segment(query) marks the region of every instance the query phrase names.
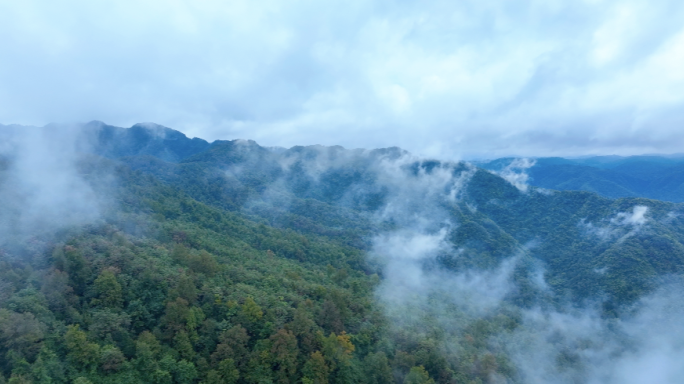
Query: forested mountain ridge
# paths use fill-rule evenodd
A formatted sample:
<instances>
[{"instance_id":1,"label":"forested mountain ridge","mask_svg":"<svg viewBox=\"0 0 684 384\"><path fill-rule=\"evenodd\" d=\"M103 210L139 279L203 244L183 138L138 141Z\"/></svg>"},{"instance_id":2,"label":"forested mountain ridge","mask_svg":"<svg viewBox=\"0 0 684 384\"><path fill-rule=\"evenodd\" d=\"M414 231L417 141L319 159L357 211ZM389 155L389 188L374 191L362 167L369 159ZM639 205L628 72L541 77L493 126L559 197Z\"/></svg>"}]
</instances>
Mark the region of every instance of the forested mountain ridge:
<instances>
[{"instance_id":1,"label":"forested mountain ridge","mask_svg":"<svg viewBox=\"0 0 684 384\"><path fill-rule=\"evenodd\" d=\"M671 156L631 156L627 157L613 156L600 156L576 159L552 158L542 158L534 159L534 163L526 171L529 177L529 183L539 187L558 190L581 190L595 192L603 196L612 198L629 197L643 197L675 202L684 202L684 158L680 154ZM505 158L476 164L490 170L500 172L516 160L512 158Z\"/></svg>"},{"instance_id":2,"label":"forested mountain ridge","mask_svg":"<svg viewBox=\"0 0 684 384\"><path fill-rule=\"evenodd\" d=\"M78 126L49 125L43 128L30 126L12 125L5 126L0 124L0 136L7 141L11 141L10 135L20 132L31 135L44 130L56 132L60 135L69 136L78 135L78 149L87 152L114 159L125 156L142 155L149 155L170 162L177 162L207 149L210 145L207 141L197 138L189 138L181 132L153 123L140 123L128 128L124 128L108 125L99 121L94 121Z\"/></svg>"},{"instance_id":3,"label":"forested mountain ridge","mask_svg":"<svg viewBox=\"0 0 684 384\"><path fill-rule=\"evenodd\" d=\"M137 124L127 129L110 126L100 122L91 122L84 127L97 132L97 141L92 151L103 156L114 158L133 155L151 155L170 162L177 162L209 148L209 143L204 140L196 138L190 139L180 132L151 123Z\"/></svg>"},{"instance_id":4,"label":"forested mountain ridge","mask_svg":"<svg viewBox=\"0 0 684 384\"><path fill-rule=\"evenodd\" d=\"M94 122L78 132L78 155L68 155L59 150L67 142L19 140L4 153L0 177L2 235L0 239L0 379L12 382L317 383L540 382L521 360L541 333L529 335L530 330L555 330L539 349L557 359L544 366L548 382L583 382L597 374L589 356L631 357L626 351L639 350L638 338L625 339L631 328L612 333L617 320L627 324L644 299L684 272L684 206L645 198L608 199L592 193L540 189L468 164L419 159L400 149L358 150L316 146L273 150L245 140L206 142L157 125L137 125L127 130ZM540 319L577 315L567 308L595 307L594 325L609 342L597 343L597 334L568 332ZM44 168L38 180L24 175L36 166ZM631 349L606 349L629 344Z\"/></svg>"},{"instance_id":5,"label":"forested mountain ridge","mask_svg":"<svg viewBox=\"0 0 684 384\"><path fill-rule=\"evenodd\" d=\"M338 147L296 147L276 154L251 141L216 142L206 151L187 158L177 165L164 164L150 160L130 158L122 159L132 167L155 175L179 187L200 201L226 209L243 211L268 219L272 225L296 229L305 232L316 231L333 239L340 236L363 249L363 242L373 230L367 214L387 205L392 185L382 184L377 162L397 160L408 154L398 149L366 151L351 151ZM659 226L657 238L665 248L661 252L671 252L676 263L656 263L652 267L649 254L658 254L656 249L639 251L649 267L649 274L660 274L679 271L684 262L681 244L680 226L659 224L663 219L673 223L679 219L666 216L675 214L680 208L674 205L645 199L611 201L588 193L524 193L500 178L485 171L475 171L456 207L455 219L461 227L456 230L454 236L475 243L481 231L489 243L487 251L478 253L477 262L481 263L495 255L509 255L514 247L499 245L509 243L512 236L518 246L539 239L553 237L552 241L543 242L528 251L533 256L545 262L559 289L572 291L579 297L588 297L601 291L635 299L647 288L648 282L635 279L642 274L631 274L626 271L601 276L590 271L612 266L627 268L620 259L612 260L621 248L638 241L639 236L630 237L626 243L615 244L598 242L596 246L588 247L585 236L598 224L628 233L633 228L609 222L616 215L630 211L636 206L648 207L653 218L649 224ZM463 171L465 165L413 160L403 164L407 184L415 181L409 177L421 172L429 173L450 167L453 174ZM631 275L633 279L626 283L636 293L620 295L615 282L607 283L611 279L621 280ZM585 265L574 259L577 253L586 254ZM270 198L269 194L291 194L286 201L280 196ZM473 212L468 207L479 207L479 212ZM565 272L569 262L575 267ZM679 239L673 244L671 238ZM465 235L466 230L474 232Z\"/></svg>"}]
</instances>

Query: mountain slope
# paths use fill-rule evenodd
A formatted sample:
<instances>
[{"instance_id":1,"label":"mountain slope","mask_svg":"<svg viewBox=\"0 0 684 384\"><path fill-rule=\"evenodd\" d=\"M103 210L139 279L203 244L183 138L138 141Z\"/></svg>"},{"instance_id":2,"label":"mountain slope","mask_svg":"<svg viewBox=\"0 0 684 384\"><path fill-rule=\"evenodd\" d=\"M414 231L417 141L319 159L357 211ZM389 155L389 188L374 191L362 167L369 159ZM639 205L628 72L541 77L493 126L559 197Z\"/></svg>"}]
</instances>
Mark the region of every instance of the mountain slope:
<instances>
[{"instance_id":1,"label":"mountain slope","mask_svg":"<svg viewBox=\"0 0 684 384\"><path fill-rule=\"evenodd\" d=\"M641 197L676 202L684 202L684 164L680 157L634 156L628 157L608 156L577 159L547 158L536 159L534 165L525 171L529 178L529 184L539 187L556 190L577 190L595 192L603 196L611 198L630 197ZM500 172L510 165L514 158L505 158L478 164L485 168L496 172Z\"/></svg>"},{"instance_id":2,"label":"mountain slope","mask_svg":"<svg viewBox=\"0 0 684 384\"><path fill-rule=\"evenodd\" d=\"M684 261L683 235L678 229L681 224L676 218L682 207L658 201L638 198L611 200L586 192L523 193L501 178L479 169L467 183L460 201L439 203L453 212L443 217L459 226L451 235L453 246L462 248L470 261L460 260L459 265L492 266L528 243L537 243L526 253L545 264L551 287L559 297L569 294L576 300L586 300L605 293L610 299L606 306L633 302L656 286L649 277L681 272ZM411 191L411 184L421 182L420 175L453 178L469 169L466 165L417 160L397 149L369 151L350 151L337 147L297 147L276 154L252 142L215 142L210 149L173 165L149 159L130 157L123 159L129 166L152 174L180 188L193 197L210 205L263 218L273 225L326 236L330 240L367 249L373 236L399 223L377 219L387 205L392 203L395 193L416 203L421 199ZM648 212L645 224L629 225L616 222L622 216L632 214L635 207L644 207ZM629 267L621 255L627 251L639 266ZM628 183L634 180L623 176L615 182ZM383 180L389 171L394 172L394 180ZM595 270L610 271L599 275ZM428 209L415 205L412 209ZM624 241L614 242L627 235Z\"/></svg>"},{"instance_id":3,"label":"mountain slope","mask_svg":"<svg viewBox=\"0 0 684 384\"><path fill-rule=\"evenodd\" d=\"M83 126L85 131L94 136L92 151L100 155L110 158L116 158L135 155L150 155L169 162L178 162L197 153L204 151L209 147L209 143L201 139L196 138L190 139L183 134L175 130L151 123L137 124L128 129L110 126L98 121L93 121Z\"/></svg>"},{"instance_id":4,"label":"mountain slope","mask_svg":"<svg viewBox=\"0 0 684 384\"><path fill-rule=\"evenodd\" d=\"M86 153L75 155L58 139L35 142L32 135L6 153L0 168L0 223L6 230L0 231L0 382L105 383L267 383L271 382L402 383L411 378L442 383L532 383L542 370L551 382L611 381L616 368L639 357L657 354L644 340L661 340L673 356L679 356L677 289L669 289L672 296L662 295L663 283L684 276L684 205L638 197L611 199L587 191L553 191L511 183L493 172L468 164L417 158L398 148L362 150L315 146L273 150L245 140L205 142L162 127L139 124L127 130L92 122L85 130ZM636 181L633 177L608 172L618 159L610 157L577 163L564 159L538 160L538 167L566 167L565 180L549 171L547 182L594 186L610 180L609 191ZM676 164L653 180L677 184ZM644 314L653 314L646 327L637 319ZM666 311L646 305L654 301L664 303ZM510 164L510 158L498 161L499 170Z\"/></svg>"}]
</instances>

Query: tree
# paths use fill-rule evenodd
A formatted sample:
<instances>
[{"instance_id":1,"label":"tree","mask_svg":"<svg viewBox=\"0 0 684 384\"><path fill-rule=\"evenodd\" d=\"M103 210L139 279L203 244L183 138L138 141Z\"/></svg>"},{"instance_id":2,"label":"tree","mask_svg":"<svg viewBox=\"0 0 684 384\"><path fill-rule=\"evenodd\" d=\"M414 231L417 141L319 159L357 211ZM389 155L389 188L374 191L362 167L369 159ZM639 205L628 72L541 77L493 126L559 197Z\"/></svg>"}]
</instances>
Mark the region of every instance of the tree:
<instances>
[{"instance_id":1,"label":"tree","mask_svg":"<svg viewBox=\"0 0 684 384\"><path fill-rule=\"evenodd\" d=\"M188 261L188 265L193 271L204 274L208 276L213 276L219 269L219 265L216 260L214 256L207 252L202 250L196 254L191 256Z\"/></svg>"},{"instance_id":2,"label":"tree","mask_svg":"<svg viewBox=\"0 0 684 384\"><path fill-rule=\"evenodd\" d=\"M328 384L328 378L330 370L323 356L320 351L312 352L310 359L305 364L302 370L303 376L303 383L310 384Z\"/></svg>"},{"instance_id":3,"label":"tree","mask_svg":"<svg viewBox=\"0 0 684 384\"><path fill-rule=\"evenodd\" d=\"M136 358L132 361L133 365L138 372L143 382L153 382L153 376L156 371L159 370L159 366L155 358L156 354L155 347L142 340L142 334L136 343Z\"/></svg>"},{"instance_id":4,"label":"tree","mask_svg":"<svg viewBox=\"0 0 684 384\"><path fill-rule=\"evenodd\" d=\"M32 359L41 347L41 341L44 337L43 326L35 317L32 313L18 313L4 309L0 309L0 344L3 355L9 351L16 353L20 356Z\"/></svg>"},{"instance_id":5,"label":"tree","mask_svg":"<svg viewBox=\"0 0 684 384\"><path fill-rule=\"evenodd\" d=\"M297 369L297 359L298 355L297 340L293 333L284 329L280 329L278 332L270 337L271 342L272 342L271 353L274 363L274 368L276 371L276 377L277 381L284 384L293 382Z\"/></svg>"},{"instance_id":6,"label":"tree","mask_svg":"<svg viewBox=\"0 0 684 384\"><path fill-rule=\"evenodd\" d=\"M404 380L404 384L435 384L434 380L429 377L429 375L423 366L413 366Z\"/></svg>"},{"instance_id":7,"label":"tree","mask_svg":"<svg viewBox=\"0 0 684 384\"><path fill-rule=\"evenodd\" d=\"M321 327L328 331L337 333L342 332L344 328L340 312L338 308L333 301L329 300L325 300L321 309L319 319L319 323Z\"/></svg>"},{"instance_id":8,"label":"tree","mask_svg":"<svg viewBox=\"0 0 684 384\"><path fill-rule=\"evenodd\" d=\"M247 383L260 384L273 383L272 373L273 375L272 366L272 357L270 351L270 340L266 339L257 341L251 354L245 370L245 378Z\"/></svg>"},{"instance_id":9,"label":"tree","mask_svg":"<svg viewBox=\"0 0 684 384\"><path fill-rule=\"evenodd\" d=\"M352 354L356 347L352 343L349 336L343 331L339 336L332 332L329 337L323 338L322 343L324 356L332 371L336 370L339 366L347 365L352 358Z\"/></svg>"},{"instance_id":10,"label":"tree","mask_svg":"<svg viewBox=\"0 0 684 384\"><path fill-rule=\"evenodd\" d=\"M99 339L102 339L126 335L130 322L130 318L126 312L109 309L102 310L95 310L91 312L92 316L92 321L89 330L91 335Z\"/></svg>"},{"instance_id":11,"label":"tree","mask_svg":"<svg viewBox=\"0 0 684 384\"><path fill-rule=\"evenodd\" d=\"M320 347L316 338L315 331L316 324L312 319L309 311L313 304L309 299L300 305L295 311L292 321L286 324L285 328L293 333L297 338L300 351L304 356L308 356L313 352Z\"/></svg>"},{"instance_id":12,"label":"tree","mask_svg":"<svg viewBox=\"0 0 684 384\"><path fill-rule=\"evenodd\" d=\"M216 364L226 359L233 359L239 368L245 363L248 356L248 350L247 345L250 339L246 329L239 325L237 325L223 332L219 337L219 343L215 351L211 357L212 361Z\"/></svg>"},{"instance_id":13,"label":"tree","mask_svg":"<svg viewBox=\"0 0 684 384\"><path fill-rule=\"evenodd\" d=\"M262 322L263 312L261 308L251 297L247 297L244 302L240 307L240 310L238 314L238 319L240 322L248 331L252 336L259 336L262 326Z\"/></svg>"},{"instance_id":14,"label":"tree","mask_svg":"<svg viewBox=\"0 0 684 384\"><path fill-rule=\"evenodd\" d=\"M241 307L240 316L249 324L255 323L261 320L263 316L263 312L260 306L255 302L251 296L246 298L242 306Z\"/></svg>"},{"instance_id":15,"label":"tree","mask_svg":"<svg viewBox=\"0 0 684 384\"><path fill-rule=\"evenodd\" d=\"M31 379L28 376L15 374L13 373L8 382L8 384L33 384Z\"/></svg>"},{"instance_id":16,"label":"tree","mask_svg":"<svg viewBox=\"0 0 684 384\"><path fill-rule=\"evenodd\" d=\"M50 384L54 382L62 383L66 381L64 376L63 365L59 360L57 355L45 346L43 346L38 355L37 359L31 367L31 374L34 384Z\"/></svg>"},{"instance_id":17,"label":"tree","mask_svg":"<svg viewBox=\"0 0 684 384\"><path fill-rule=\"evenodd\" d=\"M236 384L240 376L239 370L236 368L235 363L232 359L225 359L218 364L218 369L209 371L207 375L207 384Z\"/></svg>"},{"instance_id":18,"label":"tree","mask_svg":"<svg viewBox=\"0 0 684 384\"><path fill-rule=\"evenodd\" d=\"M81 331L78 324L67 326L67 331L64 338L68 352L68 358L78 367L82 369L87 369L97 363L99 359L99 353L100 349L97 344L88 342L85 332Z\"/></svg>"},{"instance_id":19,"label":"tree","mask_svg":"<svg viewBox=\"0 0 684 384\"><path fill-rule=\"evenodd\" d=\"M92 300L92 305L106 308L119 309L123 306L122 288L115 275L110 269L104 269L94 282L94 286L97 296L98 297Z\"/></svg>"},{"instance_id":20,"label":"tree","mask_svg":"<svg viewBox=\"0 0 684 384\"><path fill-rule=\"evenodd\" d=\"M190 384L194 382L198 375L195 365L193 363L186 360L182 360L177 362L174 371L174 377L176 382L180 384Z\"/></svg>"},{"instance_id":21,"label":"tree","mask_svg":"<svg viewBox=\"0 0 684 384\"><path fill-rule=\"evenodd\" d=\"M479 365L479 369L481 377L485 378L489 377L496 372L498 368L498 364L495 356L490 353L486 353L482 358Z\"/></svg>"},{"instance_id":22,"label":"tree","mask_svg":"<svg viewBox=\"0 0 684 384\"><path fill-rule=\"evenodd\" d=\"M185 329L190 310L188 306L188 301L179 297L174 301L167 303L163 322L172 335L180 331Z\"/></svg>"},{"instance_id":23,"label":"tree","mask_svg":"<svg viewBox=\"0 0 684 384\"><path fill-rule=\"evenodd\" d=\"M120 349L115 346L111 345L107 345L102 348L100 352L100 358L101 368L106 372L117 371L126 360L123 354Z\"/></svg>"},{"instance_id":24,"label":"tree","mask_svg":"<svg viewBox=\"0 0 684 384\"><path fill-rule=\"evenodd\" d=\"M174 348L179 354L181 358L191 361L194 359L195 353L194 349L186 331L182 330L182 331L177 332L174 338Z\"/></svg>"},{"instance_id":25,"label":"tree","mask_svg":"<svg viewBox=\"0 0 684 384\"><path fill-rule=\"evenodd\" d=\"M197 288L192 276L188 276L188 275L184 273L178 278L176 287L170 293L170 297L179 297L185 300L190 304L194 305L197 299Z\"/></svg>"},{"instance_id":26,"label":"tree","mask_svg":"<svg viewBox=\"0 0 684 384\"><path fill-rule=\"evenodd\" d=\"M69 279L68 273L55 269L45 276L41 291L45 297L49 308L54 312L59 313L64 312L69 305L69 299L73 300L73 288L68 285Z\"/></svg>"},{"instance_id":27,"label":"tree","mask_svg":"<svg viewBox=\"0 0 684 384\"><path fill-rule=\"evenodd\" d=\"M65 261L66 270L69 275L70 284L74 289L75 293L78 295L83 295L89 277L91 273L87 260L83 256L81 251L67 244L64 248L63 254Z\"/></svg>"},{"instance_id":28,"label":"tree","mask_svg":"<svg viewBox=\"0 0 684 384\"><path fill-rule=\"evenodd\" d=\"M159 341L154 334L149 331L143 331L138 337L136 343L136 347L140 349L140 345L144 345L148 347L154 357L159 353L161 347Z\"/></svg>"},{"instance_id":29,"label":"tree","mask_svg":"<svg viewBox=\"0 0 684 384\"><path fill-rule=\"evenodd\" d=\"M387 357L384 352L369 353L364 360L364 370L366 379L368 384L388 384L393 383L392 371Z\"/></svg>"}]
</instances>

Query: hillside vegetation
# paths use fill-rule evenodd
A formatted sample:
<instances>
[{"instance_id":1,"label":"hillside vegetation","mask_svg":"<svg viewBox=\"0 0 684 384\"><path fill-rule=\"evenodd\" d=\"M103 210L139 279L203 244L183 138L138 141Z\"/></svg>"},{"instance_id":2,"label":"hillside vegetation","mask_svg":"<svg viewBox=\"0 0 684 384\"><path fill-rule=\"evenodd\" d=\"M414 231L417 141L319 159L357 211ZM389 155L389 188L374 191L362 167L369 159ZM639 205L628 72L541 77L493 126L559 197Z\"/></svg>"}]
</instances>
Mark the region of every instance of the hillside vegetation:
<instances>
[{"instance_id":1,"label":"hillside vegetation","mask_svg":"<svg viewBox=\"0 0 684 384\"><path fill-rule=\"evenodd\" d=\"M22 147L4 154L0 166L0 193L6 202L0 210L0 383L457 383L526 382L526 373L517 363L509 339L530 328L524 317L538 307L551 312L598 302L599 317L608 322L625 315L639 300L656 291L664 280L682 275L684 267L684 206L639 196L614 200L589 192L517 187L490 171L467 164L418 159L395 147L370 151L318 146L271 149L243 140L206 142L157 125L140 125L126 130L94 122L85 126L86 138L77 158L67 163L72 181L59 190L56 183L25 197L14 194L26 184ZM49 209L77 210L90 194L97 197L97 214L76 213L53 220ZM581 350L561 350L554 364L581 372ZM28 211L30 205L42 207L39 212ZM40 157L39 165L55 161Z\"/></svg>"}]
</instances>

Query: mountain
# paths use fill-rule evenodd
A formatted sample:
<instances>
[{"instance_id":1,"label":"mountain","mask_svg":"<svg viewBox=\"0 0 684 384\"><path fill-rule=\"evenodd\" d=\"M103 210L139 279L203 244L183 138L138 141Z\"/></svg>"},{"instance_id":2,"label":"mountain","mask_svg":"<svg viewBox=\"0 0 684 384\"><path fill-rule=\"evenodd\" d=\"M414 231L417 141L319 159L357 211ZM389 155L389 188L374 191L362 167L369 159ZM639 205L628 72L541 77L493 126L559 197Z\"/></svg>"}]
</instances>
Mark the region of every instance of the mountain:
<instances>
[{"instance_id":1,"label":"mountain","mask_svg":"<svg viewBox=\"0 0 684 384\"><path fill-rule=\"evenodd\" d=\"M196 383L430 383L613 382L624 376L625 366L642 366L666 351L675 363L680 355L680 282L684 269L684 205L643 197L645 175L653 174L648 185L674 195L679 182L678 159L631 158L537 159L535 166L509 158L481 164L418 158L399 148L360 150L319 146L268 149L248 140L206 142L160 126L142 123L125 129L94 122L76 128L54 127L37 135L0 127L0 134L12 139L0 166L0 331L0 382L106 383L139 382ZM660 369L678 366L665 362Z\"/></svg>"},{"instance_id":2,"label":"mountain","mask_svg":"<svg viewBox=\"0 0 684 384\"><path fill-rule=\"evenodd\" d=\"M250 141L235 140L213 142L209 149L173 165L143 157L129 157L121 159L132 168L155 176L179 188L197 200L216 207L246 214L265 220L272 226L297 230L301 233L323 235L332 240L363 249L369 248L368 236L378 230L372 215L388 205L394 197L392 191L405 187L381 180L386 170L377 164L394 162L392 172L406 185L420 181L421 175L429 177L447 169L451 178L467 169L467 165L412 159L408 153L396 148L370 151L352 151L337 147L296 147L275 153ZM647 207L655 222L666 220L668 214L679 211L677 206L641 199L615 201L584 193L523 193L502 179L482 170L475 170L458 204L451 204L452 213L446 218L461 225L452 235L468 243L472 249L471 263L485 265L512 253L516 249L536 240L554 238L528 251L530 256L545 263L553 281L551 285L559 296L567 292L578 300L590 298L602 292L620 302L632 302L650 289L650 283L641 279L641 274L630 272L602 275L590 271L604 269L624 270L623 258L616 256L628 248L636 247L641 261L656 275L678 272L684 258L679 240L673 243L666 239L682 237L672 229L661 228L662 249L645 248L638 235L618 244L598 242L590 246L586 242L589 225L602 225L625 235L634 228L611 224L617 215L626 214L635 206ZM532 169L538 167L542 170L532 174L532 182L549 169L569 169L562 175L547 175L569 189L576 183L578 169L585 179L589 173L597 176L603 185L618 188L620 184L637 183L633 178L582 165L573 165L563 159L541 159ZM663 252L671 252L672 263L664 265L654 261ZM630 286L629 290L617 289L619 280ZM584 259L577 260L575 254L585 254ZM473 213L467 206L478 208ZM570 272L567 265L575 265Z\"/></svg>"},{"instance_id":3,"label":"mountain","mask_svg":"<svg viewBox=\"0 0 684 384\"><path fill-rule=\"evenodd\" d=\"M85 124L84 129L91 132L96 136L93 151L98 154L110 158L117 158L125 156L144 155L150 155L168 162L177 162L203 151L209 147L209 143L204 140L196 138L190 139L180 132L152 123L145 123L137 124L127 129L107 125L101 122L95 121Z\"/></svg>"},{"instance_id":4,"label":"mountain","mask_svg":"<svg viewBox=\"0 0 684 384\"><path fill-rule=\"evenodd\" d=\"M128 156L149 155L168 162L177 162L208 149L210 145L207 141L197 138L189 138L181 132L153 123L142 123L126 128L111 126L99 121L93 121L86 124L78 125L60 125L52 124L42 127L15 125L0 125L0 136L7 144L18 134L25 134L32 135L36 138L48 135L48 132L55 132L59 135L71 138L78 137L77 144L78 150L113 159Z\"/></svg>"},{"instance_id":5,"label":"mountain","mask_svg":"<svg viewBox=\"0 0 684 384\"><path fill-rule=\"evenodd\" d=\"M684 202L684 159L680 156L632 156L628 157L612 156L598 156L578 159L546 158L535 159L535 164L526 171L530 184L538 187L556 190L571 190L595 192L603 196L611 198L630 197L641 197L676 202ZM500 172L515 159L505 158L481 163L479 165L489 170Z\"/></svg>"}]
</instances>

